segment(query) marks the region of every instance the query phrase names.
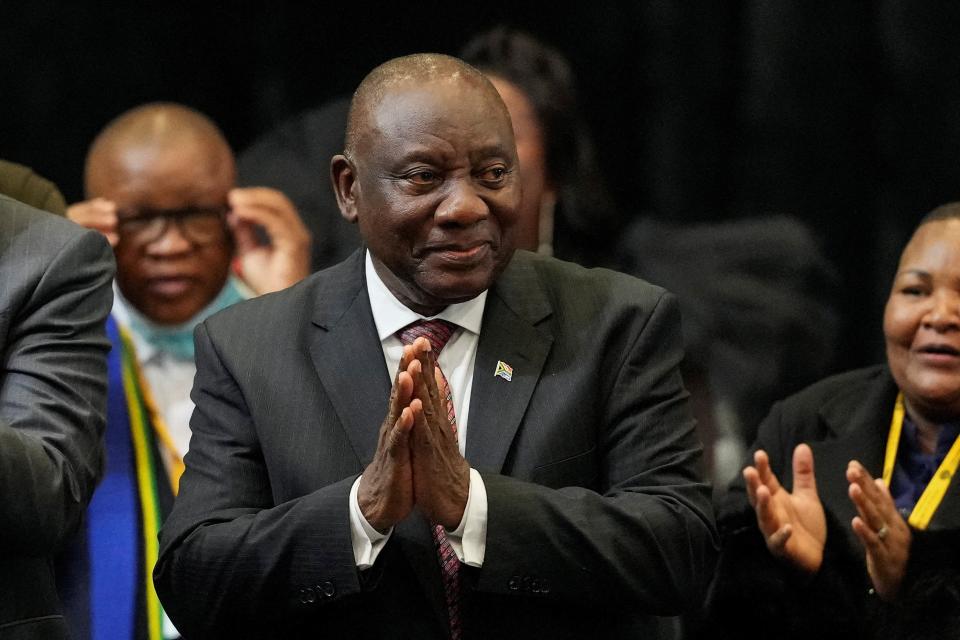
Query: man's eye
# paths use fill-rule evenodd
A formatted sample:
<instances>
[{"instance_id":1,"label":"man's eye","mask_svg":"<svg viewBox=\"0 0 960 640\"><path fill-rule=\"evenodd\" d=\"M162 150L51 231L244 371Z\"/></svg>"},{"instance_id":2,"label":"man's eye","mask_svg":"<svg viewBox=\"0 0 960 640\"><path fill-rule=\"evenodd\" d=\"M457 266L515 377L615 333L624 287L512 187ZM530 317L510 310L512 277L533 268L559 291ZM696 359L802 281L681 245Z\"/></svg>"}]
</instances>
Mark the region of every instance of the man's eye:
<instances>
[{"instance_id":1,"label":"man's eye","mask_svg":"<svg viewBox=\"0 0 960 640\"><path fill-rule=\"evenodd\" d=\"M916 286L906 286L901 289L901 293L905 295L912 296L921 296L925 294L925 290L923 288Z\"/></svg>"},{"instance_id":2,"label":"man's eye","mask_svg":"<svg viewBox=\"0 0 960 640\"><path fill-rule=\"evenodd\" d=\"M435 172L428 170L419 170L407 175L407 179L417 185L427 185L432 184L437 180L437 176Z\"/></svg>"},{"instance_id":3,"label":"man's eye","mask_svg":"<svg viewBox=\"0 0 960 640\"><path fill-rule=\"evenodd\" d=\"M508 172L505 167L499 166L495 166L487 169L481 173L481 179L487 182L496 183L502 182L506 176Z\"/></svg>"}]
</instances>

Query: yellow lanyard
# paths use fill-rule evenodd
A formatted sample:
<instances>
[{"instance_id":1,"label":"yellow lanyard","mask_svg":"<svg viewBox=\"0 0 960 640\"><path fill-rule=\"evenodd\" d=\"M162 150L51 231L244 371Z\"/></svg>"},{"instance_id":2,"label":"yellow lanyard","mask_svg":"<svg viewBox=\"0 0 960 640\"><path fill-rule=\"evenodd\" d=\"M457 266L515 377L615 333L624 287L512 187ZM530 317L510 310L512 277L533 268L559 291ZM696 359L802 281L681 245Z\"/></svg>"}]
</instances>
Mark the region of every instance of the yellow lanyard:
<instances>
[{"instance_id":1,"label":"yellow lanyard","mask_svg":"<svg viewBox=\"0 0 960 640\"><path fill-rule=\"evenodd\" d=\"M916 529L925 530L940 504L960 463L960 436L958 436L917 502L908 519L909 524ZM904 416L904 402L902 393L899 393L896 400L888 438L884 461L883 480L888 488L890 485L898 451Z\"/></svg>"},{"instance_id":2,"label":"yellow lanyard","mask_svg":"<svg viewBox=\"0 0 960 640\"><path fill-rule=\"evenodd\" d=\"M168 476L174 497L178 492L179 480L185 468L182 456L179 452L170 434L170 430L163 418L137 359L133 341L129 331L118 324L121 335L131 353L131 364L133 373L139 386L144 404L149 414L152 426L161 446L161 452L169 461Z\"/></svg>"}]
</instances>

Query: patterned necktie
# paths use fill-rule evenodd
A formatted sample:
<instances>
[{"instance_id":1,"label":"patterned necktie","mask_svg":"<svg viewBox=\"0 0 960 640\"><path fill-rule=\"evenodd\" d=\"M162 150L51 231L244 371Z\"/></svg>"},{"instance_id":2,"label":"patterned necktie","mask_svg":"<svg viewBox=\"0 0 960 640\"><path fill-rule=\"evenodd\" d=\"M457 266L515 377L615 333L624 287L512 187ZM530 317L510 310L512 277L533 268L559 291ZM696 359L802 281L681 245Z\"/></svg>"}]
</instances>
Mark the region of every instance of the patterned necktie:
<instances>
[{"instance_id":1,"label":"patterned necktie","mask_svg":"<svg viewBox=\"0 0 960 640\"><path fill-rule=\"evenodd\" d=\"M432 530L442 574L452 640L461 640L460 604L459 595L460 591L459 560L448 539L443 525L433 524ZM409 325L396 334L404 345L409 345L419 337L426 337L430 343L436 359L456 329L456 325L443 320L420 320ZM454 436L458 434L451 389L438 364L434 369L439 395L444 398L448 417Z\"/></svg>"}]
</instances>

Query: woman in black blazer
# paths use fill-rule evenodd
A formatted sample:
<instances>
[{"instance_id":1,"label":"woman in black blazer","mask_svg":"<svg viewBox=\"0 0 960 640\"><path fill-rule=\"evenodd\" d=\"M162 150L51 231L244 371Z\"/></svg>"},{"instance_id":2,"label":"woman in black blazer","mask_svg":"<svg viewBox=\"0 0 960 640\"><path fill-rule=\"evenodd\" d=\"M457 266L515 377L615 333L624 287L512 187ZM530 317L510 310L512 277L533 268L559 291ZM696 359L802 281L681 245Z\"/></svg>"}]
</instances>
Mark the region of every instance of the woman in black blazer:
<instances>
[{"instance_id":1,"label":"woman in black blazer","mask_svg":"<svg viewBox=\"0 0 960 640\"><path fill-rule=\"evenodd\" d=\"M863 638L960 638L960 481L955 480L960 453L960 202L937 208L923 220L903 252L883 317L888 364L830 377L776 405L761 426L750 464L719 505L718 516L724 545L708 608L712 634L735 638L799 638L828 637Z\"/></svg>"}]
</instances>

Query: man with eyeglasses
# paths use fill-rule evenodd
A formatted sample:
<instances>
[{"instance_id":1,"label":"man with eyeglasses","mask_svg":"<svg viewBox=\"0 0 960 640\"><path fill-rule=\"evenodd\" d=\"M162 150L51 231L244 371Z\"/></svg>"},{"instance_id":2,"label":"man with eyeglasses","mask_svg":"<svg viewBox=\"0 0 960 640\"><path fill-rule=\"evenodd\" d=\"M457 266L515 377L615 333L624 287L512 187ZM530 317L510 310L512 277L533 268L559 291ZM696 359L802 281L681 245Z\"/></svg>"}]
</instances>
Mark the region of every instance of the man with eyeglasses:
<instances>
[{"instance_id":1,"label":"man with eyeglasses","mask_svg":"<svg viewBox=\"0 0 960 640\"><path fill-rule=\"evenodd\" d=\"M104 479L93 499L84 529L61 567L61 587L75 639L178 638L158 603L150 577L156 558L157 530L173 502L190 437L189 420L194 406L189 394L194 378L193 329L198 322L244 298L285 288L309 274L310 237L291 202L280 191L264 188L235 188L234 154L216 125L203 115L182 105L158 103L141 106L116 117L93 141L85 166L86 201L70 206L66 215L81 225L101 231L113 247L117 262L115 303L107 331L114 345L109 361L107 445L107 467Z\"/></svg>"}]
</instances>

